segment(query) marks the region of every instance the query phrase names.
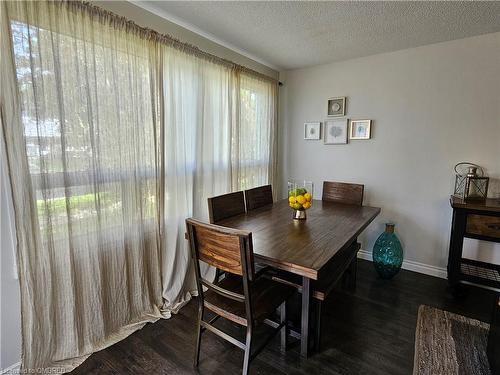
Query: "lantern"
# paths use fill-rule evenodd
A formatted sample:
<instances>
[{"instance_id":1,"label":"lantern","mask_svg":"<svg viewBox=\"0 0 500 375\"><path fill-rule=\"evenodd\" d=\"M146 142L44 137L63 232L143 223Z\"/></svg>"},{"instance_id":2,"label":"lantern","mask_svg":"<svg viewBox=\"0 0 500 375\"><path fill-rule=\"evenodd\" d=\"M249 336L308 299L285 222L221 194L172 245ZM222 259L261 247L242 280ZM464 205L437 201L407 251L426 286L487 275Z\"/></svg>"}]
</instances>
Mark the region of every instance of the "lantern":
<instances>
[{"instance_id":1,"label":"lantern","mask_svg":"<svg viewBox=\"0 0 500 375\"><path fill-rule=\"evenodd\" d=\"M485 176L483 168L475 164L466 162L462 162L457 164L456 164L454 169L456 173L456 175L454 195L466 201L482 201L486 199L488 190L489 178Z\"/></svg>"}]
</instances>

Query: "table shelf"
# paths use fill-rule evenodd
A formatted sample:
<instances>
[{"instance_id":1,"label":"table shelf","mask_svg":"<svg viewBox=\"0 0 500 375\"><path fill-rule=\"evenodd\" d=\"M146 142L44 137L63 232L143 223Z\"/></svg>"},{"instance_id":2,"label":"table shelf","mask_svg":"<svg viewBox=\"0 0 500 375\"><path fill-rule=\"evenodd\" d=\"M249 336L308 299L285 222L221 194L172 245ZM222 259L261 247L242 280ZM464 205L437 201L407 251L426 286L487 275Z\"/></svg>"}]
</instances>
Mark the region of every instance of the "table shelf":
<instances>
[{"instance_id":1,"label":"table shelf","mask_svg":"<svg viewBox=\"0 0 500 375\"><path fill-rule=\"evenodd\" d=\"M460 279L466 281L473 283L500 289L500 265L493 264L469 259L463 258L462 257L460 265Z\"/></svg>"},{"instance_id":2,"label":"table shelf","mask_svg":"<svg viewBox=\"0 0 500 375\"><path fill-rule=\"evenodd\" d=\"M477 286L500 290L500 265L463 258L463 250L464 238L472 238L484 241L500 243L500 199L487 199L481 202L467 202L453 196L449 199L453 210L452 223L448 262L448 281L453 290L458 291L456 287L461 283L471 283Z\"/></svg>"}]
</instances>

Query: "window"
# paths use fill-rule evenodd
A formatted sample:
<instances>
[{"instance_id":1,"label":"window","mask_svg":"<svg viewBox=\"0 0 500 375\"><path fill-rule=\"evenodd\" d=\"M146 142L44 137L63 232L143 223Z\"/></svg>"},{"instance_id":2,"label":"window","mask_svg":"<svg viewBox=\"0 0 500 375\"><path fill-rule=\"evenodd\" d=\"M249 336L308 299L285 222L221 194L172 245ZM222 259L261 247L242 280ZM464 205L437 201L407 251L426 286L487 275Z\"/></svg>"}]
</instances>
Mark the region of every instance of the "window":
<instances>
[{"instance_id":1,"label":"window","mask_svg":"<svg viewBox=\"0 0 500 375\"><path fill-rule=\"evenodd\" d=\"M22 117L28 162L36 197L36 204L40 229L45 239L63 237L70 229L75 235L98 231L98 226L110 228L125 227L135 221L124 214L124 204L133 205L140 216L153 217L157 214L157 173L155 151L157 147L157 129L152 117L151 81L148 56L140 45L129 45L127 41L113 41L102 35L95 41L82 39L13 20L11 26L19 90L22 98Z\"/></svg>"},{"instance_id":2,"label":"window","mask_svg":"<svg viewBox=\"0 0 500 375\"><path fill-rule=\"evenodd\" d=\"M239 164L238 183L239 189L246 189L270 183L269 176L273 174L272 168L273 150L275 123L275 94L276 86L270 82L242 74L240 78L240 111L239 116L240 130L239 139L234 141L238 142L238 158Z\"/></svg>"}]
</instances>

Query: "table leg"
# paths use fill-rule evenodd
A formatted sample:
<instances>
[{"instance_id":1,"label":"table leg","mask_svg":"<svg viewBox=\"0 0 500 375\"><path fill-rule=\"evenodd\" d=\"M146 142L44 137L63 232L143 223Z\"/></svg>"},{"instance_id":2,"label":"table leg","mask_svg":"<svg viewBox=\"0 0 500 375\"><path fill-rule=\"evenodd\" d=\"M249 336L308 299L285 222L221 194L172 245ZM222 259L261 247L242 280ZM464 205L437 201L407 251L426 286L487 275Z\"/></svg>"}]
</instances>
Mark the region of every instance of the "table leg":
<instances>
[{"instance_id":1,"label":"table leg","mask_svg":"<svg viewBox=\"0 0 500 375\"><path fill-rule=\"evenodd\" d=\"M500 374L500 295L497 297L495 297L496 302L494 308L493 318L490 327L488 342L487 352L491 370L493 374Z\"/></svg>"},{"instance_id":2,"label":"table leg","mask_svg":"<svg viewBox=\"0 0 500 375\"><path fill-rule=\"evenodd\" d=\"M308 358L309 330L310 303L310 279L306 277L303 277L302 284L302 301L301 324L301 357Z\"/></svg>"},{"instance_id":3,"label":"table leg","mask_svg":"<svg viewBox=\"0 0 500 375\"><path fill-rule=\"evenodd\" d=\"M459 281L464 237L466 226L466 214L462 210L454 209L453 214L450 243L448 263L447 269L448 273L448 281L450 286L453 290L457 289Z\"/></svg>"}]
</instances>

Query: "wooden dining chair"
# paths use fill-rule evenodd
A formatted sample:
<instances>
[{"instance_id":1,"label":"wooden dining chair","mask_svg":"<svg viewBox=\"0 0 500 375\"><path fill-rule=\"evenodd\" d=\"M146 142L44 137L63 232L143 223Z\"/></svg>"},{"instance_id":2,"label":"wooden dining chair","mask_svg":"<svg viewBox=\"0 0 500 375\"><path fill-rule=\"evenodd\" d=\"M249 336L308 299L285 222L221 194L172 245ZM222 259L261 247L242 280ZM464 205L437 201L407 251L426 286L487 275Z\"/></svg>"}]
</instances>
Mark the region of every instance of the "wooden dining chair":
<instances>
[{"instance_id":1,"label":"wooden dining chair","mask_svg":"<svg viewBox=\"0 0 500 375\"><path fill-rule=\"evenodd\" d=\"M210 223L215 224L220 221L246 212L245 207L245 199L243 191L239 191L208 198L208 205L209 219ZM215 280L219 280L225 272L218 268L216 268Z\"/></svg>"},{"instance_id":2,"label":"wooden dining chair","mask_svg":"<svg viewBox=\"0 0 500 375\"><path fill-rule=\"evenodd\" d=\"M329 181L323 181L323 187L322 200L339 203L359 206L363 206L364 185L360 184ZM357 269L357 258L355 256L344 277L344 283L352 289L354 289L356 285Z\"/></svg>"},{"instance_id":3,"label":"wooden dining chair","mask_svg":"<svg viewBox=\"0 0 500 375\"><path fill-rule=\"evenodd\" d=\"M323 185L322 201L326 201L335 202L345 204L349 204L361 206L363 203L364 185L360 184L325 181L324 180Z\"/></svg>"},{"instance_id":4,"label":"wooden dining chair","mask_svg":"<svg viewBox=\"0 0 500 375\"><path fill-rule=\"evenodd\" d=\"M247 212L248 211L255 209L268 205L273 204L272 187L271 185L262 186L247 190L245 190L245 198Z\"/></svg>"},{"instance_id":5,"label":"wooden dining chair","mask_svg":"<svg viewBox=\"0 0 500 375\"><path fill-rule=\"evenodd\" d=\"M243 191L235 192L208 198L209 223L216 224L222 220L238 215L242 214L246 212L245 205L245 196ZM219 280L225 272L217 267L216 272L215 279ZM260 264L256 264L256 270L262 273L264 269L268 269L267 266ZM271 192L271 204L272 202L272 190Z\"/></svg>"},{"instance_id":6,"label":"wooden dining chair","mask_svg":"<svg viewBox=\"0 0 500 375\"><path fill-rule=\"evenodd\" d=\"M248 373L250 362L270 340L276 333L281 332L281 350L286 351L287 332L286 323L286 302L295 290L289 286L256 275L254 269L252 236L250 232L208 224L192 219L187 219L186 223L191 255L194 265L198 294L198 316L196 346L194 362L195 367L199 365L200 350L202 333L207 330L230 342L244 351L243 371L244 375ZM252 346L255 326L267 320L278 307L280 312L280 322L275 324L272 334L257 348L252 351ZM246 342L241 342L213 325L220 316L246 328ZM199 260L226 271L226 277L219 282L212 283L202 278L200 273ZM205 309L209 310L216 315L208 321L204 320Z\"/></svg>"},{"instance_id":7,"label":"wooden dining chair","mask_svg":"<svg viewBox=\"0 0 500 375\"><path fill-rule=\"evenodd\" d=\"M357 264L357 254L361 246L355 239L350 245L341 251L324 266L318 276L318 280L311 282L311 296L316 302L316 312L315 347L319 352L321 345L321 327L322 305L337 283L342 279L345 285L355 289L356 282ZM363 201L364 185L324 181L323 186L323 191L322 200L343 204L361 206ZM294 287L300 292L302 287L300 277L287 273L278 270L272 277L273 280L287 284Z\"/></svg>"},{"instance_id":8,"label":"wooden dining chair","mask_svg":"<svg viewBox=\"0 0 500 375\"><path fill-rule=\"evenodd\" d=\"M315 305L316 309L315 314L315 347L318 352L321 347L321 327L322 305L339 281L343 278L345 273L349 268L356 257L361 245L355 241L337 254L323 267L318 275L318 279L312 281L310 286L311 290L311 298L316 301ZM297 291L302 292L302 278L296 275L283 271L279 270L272 273L268 272L271 276L272 280L294 287Z\"/></svg>"},{"instance_id":9,"label":"wooden dining chair","mask_svg":"<svg viewBox=\"0 0 500 375\"><path fill-rule=\"evenodd\" d=\"M323 185L322 200L344 204L362 206L363 204L364 188L364 184L347 183L331 181L324 181ZM336 272L338 276L340 274L344 284L352 289L356 288L357 268L357 253L362 245L355 240L347 250L345 254L341 254L342 262L335 262L341 264L337 266ZM319 280L318 291L324 290L327 293L322 293L322 298L317 298L317 321L316 346L320 349L321 337L321 319L322 303L324 300L333 289L339 278L334 278L327 276L332 274L332 270L327 269L333 265L326 265L324 273L326 276Z\"/></svg>"},{"instance_id":10,"label":"wooden dining chair","mask_svg":"<svg viewBox=\"0 0 500 375\"><path fill-rule=\"evenodd\" d=\"M224 219L241 214L246 212L245 209L245 199L243 191L235 192L208 198L208 203L209 217L210 223L216 223Z\"/></svg>"}]
</instances>

